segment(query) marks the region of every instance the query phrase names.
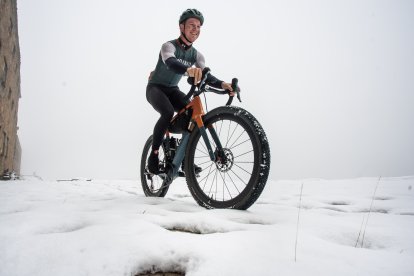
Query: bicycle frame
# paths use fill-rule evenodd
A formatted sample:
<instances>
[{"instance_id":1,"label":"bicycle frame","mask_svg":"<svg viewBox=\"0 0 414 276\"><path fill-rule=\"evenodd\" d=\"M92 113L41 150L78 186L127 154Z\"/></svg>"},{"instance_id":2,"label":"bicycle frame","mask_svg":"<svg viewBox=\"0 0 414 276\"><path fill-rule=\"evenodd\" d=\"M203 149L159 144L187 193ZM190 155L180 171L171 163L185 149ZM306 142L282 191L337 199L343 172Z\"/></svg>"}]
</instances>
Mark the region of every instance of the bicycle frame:
<instances>
[{"instance_id":1,"label":"bicycle frame","mask_svg":"<svg viewBox=\"0 0 414 276\"><path fill-rule=\"evenodd\" d=\"M205 114L201 99L199 95L203 92L209 91L221 94L226 94L228 93L212 88L207 88L205 83L210 70L209 68L205 68L203 72L203 78L198 86L199 88L198 92L194 95L196 86L194 84L186 97L194 96L188 104L173 117L172 122L178 116L187 110L192 109L192 115L190 123L187 129L183 134L181 142L176 151L172 164L172 169L168 171L165 179L169 184L177 177L179 168L185 157L185 153L191 132L194 128L194 123L198 128L207 148L211 161L215 162L217 158L224 156L223 152L223 148L219 138L213 126L207 126L209 132L212 137L217 149L216 148L217 156L213 151L212 146L208 137L202 118ZM237 92L237 96L240 102L241 101L239 91L237 88L237 79L233 78L232 82L233 90ZM231 105L234 96L230 96L226 105ZM166 136L169 137L169 133L167 130Z\"/></svg>"},{"instance_id":2,"label":"bicycle frame","mask_svg":"<svg viewBox=\"0 0 414 276\"><path fill-rule=\"evenodd\" d=\"M178 176L178 171L184 159L185 155L185 150L189 141L190 134L190 130L194 128L194 123L198 128L204 141L208 151L211 161L215 162L216 158L214 153L209 139L203 122L202 117L205 113L200 97L198 95L193 97L191 101L186 107L179 111L177 115L171 120L173 120L179 115L189 109L193 109L192 116L192 121L188 127L188 131L184 132L181 140L180 144L177 149L172 163L173 167L171 172L167 173L168 178L172 181ZM217 147L218 152L222 152L223 149L221 143L217 134L213 126L207 126L208 129ZM169 137L169 131L165 134Z\"/></svg>"}]
</instances>

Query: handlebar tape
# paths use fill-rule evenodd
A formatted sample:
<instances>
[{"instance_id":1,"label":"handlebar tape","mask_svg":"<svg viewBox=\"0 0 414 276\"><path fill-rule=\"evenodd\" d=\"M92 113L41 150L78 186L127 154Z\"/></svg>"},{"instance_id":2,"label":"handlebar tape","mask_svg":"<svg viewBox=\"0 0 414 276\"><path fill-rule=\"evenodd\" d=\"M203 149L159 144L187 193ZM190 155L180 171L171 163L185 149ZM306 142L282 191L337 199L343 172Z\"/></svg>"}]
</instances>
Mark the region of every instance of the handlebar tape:
<instances>
[{"instance_id":1,"label":"handlebar tape","mask_svg":"<svg viewBox=\"0 0 414 276\"><path fill-rule=\"evenodd\" d=\"M237 93L238 87L238 80L237 78L233 78L232 81L231 85L234 93ZM229 98L226 104L227 105L231 105L234 96L229 96Z\"/></svg>"}]
</instances>

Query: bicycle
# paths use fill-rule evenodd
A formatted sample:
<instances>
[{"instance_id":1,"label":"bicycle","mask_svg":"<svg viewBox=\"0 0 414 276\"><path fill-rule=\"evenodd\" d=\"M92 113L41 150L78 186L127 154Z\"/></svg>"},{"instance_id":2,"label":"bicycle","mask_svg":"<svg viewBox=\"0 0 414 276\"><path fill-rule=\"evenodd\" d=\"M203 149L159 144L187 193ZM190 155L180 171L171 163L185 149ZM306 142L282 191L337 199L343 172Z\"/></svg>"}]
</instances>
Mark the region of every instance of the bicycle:
<instances>
[{"instance_id":1,"label":"bicycle","mask_svg":"<svg viewBox=\"0 0 414 276\"><path fill-rule=\"evenodd\" d=\"M186 178L187 185L193 197L199 205L208 208L226 208L246 210L258 199L266 184L270 168L270 150L267 137L261 125L253 115L241 107L231 106L234 96L230 96L228 91L214 88L209 86L205 83L210 70L205 67L200 84L192 86L185 99L190 100L187 106L176 114L171 121L159 151L160 166L161 174L155 175L149 172L147 166L147 160L151 150L152 142L152 134L147 140L143 150L140 169L142 187L146 196L157 197L164 197L174 179L181 176ZM218 107L205 114L200 95L206 92L229 95L229 98L225 106ZM232 79L232 87L241 103L240 92L237 79ZM182 134L181 139L175 138L171 134ZM193 83L189 77L189 84Z\"/></svg>"}]
</instances>

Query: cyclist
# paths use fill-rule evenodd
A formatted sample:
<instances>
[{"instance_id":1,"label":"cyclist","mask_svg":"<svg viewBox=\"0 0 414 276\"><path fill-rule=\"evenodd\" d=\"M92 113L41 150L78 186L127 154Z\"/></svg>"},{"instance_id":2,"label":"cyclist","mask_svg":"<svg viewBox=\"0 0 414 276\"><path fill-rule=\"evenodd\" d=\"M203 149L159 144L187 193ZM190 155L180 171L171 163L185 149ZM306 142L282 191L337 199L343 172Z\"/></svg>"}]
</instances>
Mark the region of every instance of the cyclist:
<instances>
[{"instance_id":1,"label":"cyclist","mask_svg":"<svg viewBox=\"0 0 414 276\"><path fill-rule=\"evenodd\" d=\"M146 91L146 99L161 116L155 125L153 132L153 136L152 149L148 159L148 168L151 173L156 174L160 174L158 153L165 133L174 114L174 111L178 111L185 107L187 103L184 93L179 90L178 83L183 75L194 77L194 85L201 81L202 71L205 67L205 60L203 55L193 47L193 44L199 36L204 20L202 13L195 9L188 9L181 14L179 21L180 34L179 38L167 42L162 45L155 70L151 72ZM218 79L210 74L206 81L210 86L233 91L230 83L225 82Z\"/></svg>"}]
</instances>

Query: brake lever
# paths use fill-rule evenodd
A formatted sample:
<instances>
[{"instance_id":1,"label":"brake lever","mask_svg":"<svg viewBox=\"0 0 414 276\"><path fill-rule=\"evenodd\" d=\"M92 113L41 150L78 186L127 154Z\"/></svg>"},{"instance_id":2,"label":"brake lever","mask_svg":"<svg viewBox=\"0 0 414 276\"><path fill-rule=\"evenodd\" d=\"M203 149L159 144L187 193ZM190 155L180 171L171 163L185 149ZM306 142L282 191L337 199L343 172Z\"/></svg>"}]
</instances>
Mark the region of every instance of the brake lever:
<instances>
[{"instance_id":1,"label":"brake lever","mask_svg":"<svg viewBox=\"0 0 414 276\"><path fill-rule=\"evenodd\" d=\"M242 102L241 99L240 94L240 90L238 86L238 80L237 78L233 78L232 80L232 84L231 85L234 93L235 91L237 98L240 101L238 102ZM229 96L229 98L226 104L227 105L231 105L231 104L233 100L234 94L233 96Z\"/></svg>"},{"instance_id":2,"label":"brake lever","mask_svg":"<svg viewBox=\"0 0 414 276\"><path fill-rule=\"evenodd\" d=\"M206 67L203 70L203 77L199 84L199 90L200 92L204 92L205 90L205 86L208 84L206 83L209 73L210 75L210 68Z\"/></svg>"},{"instance_id":3,"label":"brake lever","mask_svg":"<svg viewBox=\"0 0 414 276\"><path fill-rule=\"evenodd\" d=\"M237 86L236 92L238 100L240 101L238 102L242 102L240 94L240 88Z\"/></svg>"},{"instance_id":4,"label":"brake lever","mask_svg":"<svg viewBox=\"0 0 414 276\"><path fill-rule=\"evenodd\" d=\"M199 83L198 84L194 84L194 77L189 77L188 76L187 81L192 87L193 93L197 87L200 93L204 91L205 91L205 86L207 85L206 81L210 72L210 68L206 67L203 69L202 76L203 76Z\"/></svg>"}]
</instances>

